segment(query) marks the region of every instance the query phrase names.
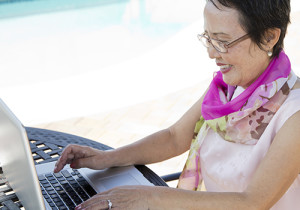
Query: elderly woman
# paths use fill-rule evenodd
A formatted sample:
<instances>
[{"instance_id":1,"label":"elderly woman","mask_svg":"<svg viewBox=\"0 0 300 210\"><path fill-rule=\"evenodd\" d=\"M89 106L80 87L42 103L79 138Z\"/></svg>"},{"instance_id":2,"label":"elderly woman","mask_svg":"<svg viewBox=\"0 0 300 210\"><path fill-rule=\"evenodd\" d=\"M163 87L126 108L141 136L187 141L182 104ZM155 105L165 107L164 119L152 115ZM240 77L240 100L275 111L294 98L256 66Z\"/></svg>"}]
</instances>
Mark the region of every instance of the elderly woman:
<instances>
[{"instance_id":1,"label":"elderly woman","mask_svg":"<svg viewBox=\"0 0 300 210\"><path fill-rule=\"evenodd\" d=\"M56 165L55 172L59 171L69 162L73 168L89 167L95 169L126 165L155 163L178 155L190 149L188 159L178 183L178 189L165 187L131 186L119 187L96 195L76 208L79 209L103 209L108 208L107 200L111 200L112 208L119 209L268 209L300 209L300 201L300 81L292 71L289 59L283 50L283 43L289 21L290 7L290 0L208 0L204 10L204 33L198 36L207 48L209 57L214 60L219 68L206 92L182 118L171 127L149 136L133 144L110 151L101 151L86 147L71 145L65 149ZM206 191L200 191L202 181L205 185Z\"/></svg>"}]
</instances>

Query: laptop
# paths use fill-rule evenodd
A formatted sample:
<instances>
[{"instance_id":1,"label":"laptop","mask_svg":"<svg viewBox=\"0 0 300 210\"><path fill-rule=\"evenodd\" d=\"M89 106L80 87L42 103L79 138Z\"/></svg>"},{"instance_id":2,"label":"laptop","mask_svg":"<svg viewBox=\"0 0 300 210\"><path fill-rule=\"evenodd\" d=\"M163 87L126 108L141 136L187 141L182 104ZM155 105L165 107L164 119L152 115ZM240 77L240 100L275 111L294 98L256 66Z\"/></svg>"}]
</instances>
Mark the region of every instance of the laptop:
<instances>
[{"instance_id":1,"label":"laptop","mask_svg":"<svg viewBox=\"0 0 300 210\"><path fill-rule=\"evenodd\" d=\"M55 161L48 163L40 164L35 166L32 156L28 139L27 134L24 127L14 114L10 110L0 98L0 165L6 178L18 197L25 209L73 209L79 204L86 200L97 193L105 191L117 186L126 185L153 185L133 166L112 168L103 170L93 170L85 168L74 170L67 166L59 173L53 173Z\"/></svg>"}]
</instances>

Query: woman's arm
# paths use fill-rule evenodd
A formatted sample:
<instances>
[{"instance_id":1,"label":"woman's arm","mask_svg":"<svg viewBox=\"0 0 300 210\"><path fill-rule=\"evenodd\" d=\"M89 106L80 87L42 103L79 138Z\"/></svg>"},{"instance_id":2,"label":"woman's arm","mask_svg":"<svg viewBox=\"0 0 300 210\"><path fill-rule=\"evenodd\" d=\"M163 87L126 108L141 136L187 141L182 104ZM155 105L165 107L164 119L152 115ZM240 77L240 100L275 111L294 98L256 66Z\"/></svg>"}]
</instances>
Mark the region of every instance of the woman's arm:
<instances>
[{"instance_id":1,"label":"woman's arm","mask_svg":"<svg viewBox=\"0 0 300 210\"><path fill-rule=\"evenodd\" d=\"M153 203L153 209L160 206L164 209L215 209L253 209L257 210L262 209L269 209L280 199L300 173L300 110L291 117L291 118L287 120L274 139L266 155L256 171L250 183L245 191L240 193L233 193L229 192L221 193L196 192L164 188L155 188L156 193L153 193L152 200L148 203Z\"/></svg>"},{"instance_id":2,"label":"woman's arm","mask_svg":"<svg viewBox=\"0 0 300 210\"><path fill-rule=\"evenodd\" d=\"M281 198L299 174L300 170L300 110L286 121L275 137L266 155L260 164L247 188L244 192L198 192L171 188L161 187L137 186L124 186L112 189L106 192L101 193L97 195L81 205L78 209L82 209L86 207L89 209L107 208L107 199L113 203L113 207L117 209L181 209L202 209L211 210L235 209L252 210L269 209Z\"/></svg>"},{"instance_id":3,"label":"woman's arm","mask_svg":"<svg viewBox=\"0 0 300 210\"><path fill-rule=\"evenodd\" d=\"M76 168L86 167L94 169L101 169L110 167L131 165L140 164L148 164L162 161L181 154L189 149L194 133L194 129L196 122L200 119L201 113L201 107L204 95L175 123L175 124L168 128L146 137L136 142L114 150L102 151L88 147L76 145L70 145L66 147L56 164L55 172L59 171L67 164L71 164L71 167Z\"/></svg>"},{"instance_id":4,"label":"woman's arm","mask_svg":"<svg viewBox=\"0 0 300 210\"><path fill-rule=\"evenodd\" d=\"M131 144L114 150L108 151L109 155L111 158L111 166L119 166L139 164L147 164L159 162L173 157L179 155L183 153L189 149L194 132L194 128L196 123L200 118L201 114L201 108L203 97L201 97L175 124L168 128L155 133L140 140Z\"/></svg>"},{"instance_id":5,"label":"woman's arm","mask_svg":"<svg viewBox=\"0 0 300 210\"><path fill-rule=\"evenodd\" d=\"M110 200L113 204L113 207L117 209L175 209L182 210L180 209L190 210L194 209L219 210L229 209L258 210L269 209L281 198L299 174L300 170L300 111L287 120L274 139L266 155L259 166L247 188L244 192L198 192L171 188L161 187L137 186L122 186L97 195L81 205L78 209L89 207L88 209L106 208L107 204L106 200Z\"/></svg>"}]
</instances>

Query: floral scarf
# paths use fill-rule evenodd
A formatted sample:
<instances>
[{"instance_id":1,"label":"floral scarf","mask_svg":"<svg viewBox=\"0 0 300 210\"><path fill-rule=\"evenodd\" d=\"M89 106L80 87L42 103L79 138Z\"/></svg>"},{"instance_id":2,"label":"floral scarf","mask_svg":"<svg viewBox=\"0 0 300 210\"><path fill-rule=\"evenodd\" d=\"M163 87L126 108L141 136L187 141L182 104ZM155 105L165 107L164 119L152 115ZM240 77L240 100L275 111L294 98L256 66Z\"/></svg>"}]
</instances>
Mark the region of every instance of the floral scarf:
<instances>
[{"instance_id":1,"label":"floral scarf","mask_svg":"<svg viewBox=\"0 0 300 210\"><path fill-rule=\"evenodd\" d=\"M224 140L242 144L255 145L271 120L277 111L286 99L291 89L294 85L297 79L296 75L291 70L291 64L286 54L282 51L278 57L273 59L267 68L260 77L238 96L231 100L236 87L229 86L223 81L221 72L217 72L202 103L202 115L200 119L196 124L194 132L195 134L190 149L189 155L178 183L178 188L193 190L201 190L202 179L200 161L200 151L201 145L207 134L210 129L219 134Z\"/></svg>"}]
</instances>

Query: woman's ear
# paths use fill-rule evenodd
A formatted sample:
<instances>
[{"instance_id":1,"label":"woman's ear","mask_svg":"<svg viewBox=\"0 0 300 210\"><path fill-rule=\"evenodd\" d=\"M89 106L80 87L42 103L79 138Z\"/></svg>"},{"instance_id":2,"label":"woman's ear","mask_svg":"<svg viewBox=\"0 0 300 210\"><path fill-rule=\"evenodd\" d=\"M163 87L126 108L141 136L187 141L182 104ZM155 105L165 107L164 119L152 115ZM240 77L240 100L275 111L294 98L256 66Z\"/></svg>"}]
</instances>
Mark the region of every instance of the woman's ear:
<instances>
[{"instance_id":1,"label":"woman's ear","mask_svg":"<svg viewBox=\"0 0 300 210\"><path fill-rule=\"evenodd\" d=\"M281 31L281 29L277 28L271 28L273 29L269 29L266 31L265 40L265 44L267 49L271 49L275 46L278 41L280 37Z\"/></svg>"}]
</instances>

